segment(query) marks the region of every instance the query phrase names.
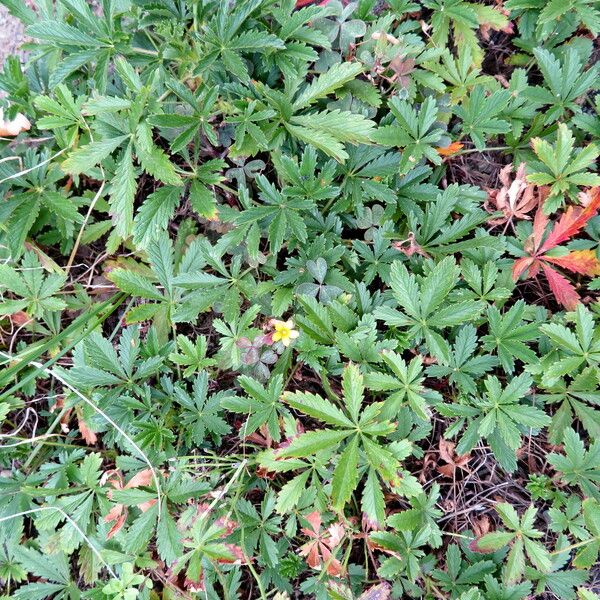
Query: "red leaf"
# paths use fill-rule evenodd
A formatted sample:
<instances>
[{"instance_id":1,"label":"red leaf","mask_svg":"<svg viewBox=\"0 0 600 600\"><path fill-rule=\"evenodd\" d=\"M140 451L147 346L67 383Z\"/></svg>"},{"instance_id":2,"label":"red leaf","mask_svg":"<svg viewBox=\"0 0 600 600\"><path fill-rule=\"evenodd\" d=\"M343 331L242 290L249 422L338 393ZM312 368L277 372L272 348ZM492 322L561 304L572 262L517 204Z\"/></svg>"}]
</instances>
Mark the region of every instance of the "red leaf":
<instances>
[{"instance_id":1,"label":"red leaf","mask_svg":"<svg viewBox=\"0 0 600 600\"><path fill-rule=\"evenodd\" d=\"M594 217L600 208L600 188L594 188L592 191L592 198L590 202L586 207L575 206L569 206L558 222L554 226L552 231L540 249L540 253L544 253L571 238L583 228L587 224L590 219Z\"/></svg>"},{"instance_id":2,"label":"red leaf","mask_svg":"<svg viewBox=\"0 0 600 600\"><path fill-rule=\"evenodd\" d=\"M302 532L310 538L308 542L302 545L299 550L300 555L306 557L308 563L311 568L320 569L325 563L328 574L335 576L339 576L345 571L339 560L335 558L331 551L335 549L341 542L345 533L345 529L343 525L339 523L335 523L329 526L326 531L321 531L321 525L322 521L320 513L317 510L305 516L310 525L310 528L302 528Z\"/></svg>"},{"instance_id":3,"label":"red leaf","mask_svg":"<svg viewBox=\"0 0 600 600\"><path fill-rule=\"evenodd\" d=\"M524 272L531 267L535 259L532 257L524 257L516 260L513 265L512 272L513 281L517 281Z\"/></svg>"},{"instance_id":4,"label":"red leaf","mask_svg":"<svg viewBox=\"0 0 600 600\"><path fill-rule=\"evenodd\" d=\"M542 262L541 265L550 286L550 288L556 299L559 303L569 310L574 310L580 299L579 295L571 283L562 275L546 263Z\"/></svg>"},{"instance_id":5,"label":"red leaf","mask_svg":"<svg viewBox=\"0 0 600 600\"><path fill-rule=\"evenodd\" d=\"M547 215L544 214L540 204L534 218L533 229L533 245L534 247L531 252L536 254L540 246L549 220Z\"/></svg>"},{"instance_id":6,"label":"red leaf","mask_svg":"<svg viewBox=\"0 0 600 600\"><path fill-rule=\"evenodd\" d=\"M111 539L115 534L119 532L125 523L127 516L126 512L118 517L115 523L111 528L107 535L107 540Z\"/></svg>"},{"instance_id":7,"label":"red leaf","mask_svg":"<svg viewBox=\"0 0 600 600\"><path fill-rule=\"evenodd\" d=\"M552 264L576 273L589 276L600 274L600 262L592 250L573 251L563 256L547 256L547 252L576 235L597 213L600 208L600 187L595 187L585 194L586 206L569 207L554 224L550 233L543 242L549 219L543 212L541 206L537 210L534 221L532 234L525 244L525 250L530 256L517 259L513 265L513 277L515 281L523 274L528 278L536 277L541 267L548 280L551 290L558 302L570 310L574 309L580 298L572 284L550 265Z\"/></svg>"}]
</instances>

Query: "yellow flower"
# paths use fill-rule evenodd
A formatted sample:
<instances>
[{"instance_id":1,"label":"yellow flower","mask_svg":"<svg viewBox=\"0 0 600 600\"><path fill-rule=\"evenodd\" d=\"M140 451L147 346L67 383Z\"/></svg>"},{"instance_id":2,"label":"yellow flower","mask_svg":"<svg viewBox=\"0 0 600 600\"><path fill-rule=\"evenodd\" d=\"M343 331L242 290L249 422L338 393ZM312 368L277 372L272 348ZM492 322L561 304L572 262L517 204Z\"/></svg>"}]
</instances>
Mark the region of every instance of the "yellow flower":
<instances>
[{"instance_id":1,"label":"yellow flower","mask_svg":"<svg viewBox=\"0 0 600 600\"><path fill-rule=\"evenodd\" d=\"M272 336L273 341L276 342L281 341L284 346L289 346L291 342L299 336L299 332L294 329L294 324L292 320L289 320L285 322L273 319L271 323L275 330Z\"/></svg>"}]
</instances>

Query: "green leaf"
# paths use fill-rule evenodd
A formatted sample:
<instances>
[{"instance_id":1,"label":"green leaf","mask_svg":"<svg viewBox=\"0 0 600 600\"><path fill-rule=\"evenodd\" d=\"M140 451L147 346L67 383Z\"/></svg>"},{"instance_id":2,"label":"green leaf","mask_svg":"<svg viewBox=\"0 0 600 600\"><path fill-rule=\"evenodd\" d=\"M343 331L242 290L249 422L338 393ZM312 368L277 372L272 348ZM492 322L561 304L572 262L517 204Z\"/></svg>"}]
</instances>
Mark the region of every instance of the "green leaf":
<instances>
[{"instance_id":1,"label":"green leaf","mask_svg":"<svg viewBox=\"0 0 600 600\"><path fill-rule=\"evenodd\" d=\"M328 449L333 451L341 441L351 435L351 431L345 430L339 431L326 429L307 432L295 437L287 447L283 448L276 453L281 457L306 457L319 451Z\"/></svg>"},{"instance_id":2,"label":"green leaf","mask_svg":"<svg viewBox=\"0 0 600 600\"><path fill-rule=\"evenodd\" d=\"M363 71L362 65L357 62L343 62L334 65L324 73L315 78L296 99L294 103L294 108L296 109L305 107L313 103L318 99L323 98L332 93L344 85L345 83L354 79Z\"/></svg>"},{"instance_id":3,"label":"green leaf","mask_svg":"<svg viewBox=\"0 0 600 600\"><path fill-rule=\"evenodd\" d=\"M72 175L76 175L87 172L92 167L98 164L107 157L126 140L130 137L127 135L123 135L103 140L95 141L74 150L62 164L63 170Z\"/></svg>"},{"instance_id":4,"label":"green leaf","mask_svg":"<svg viewBox=\"0 0 600 600\"><path fill-rule=\"evenodd\" d=\"M518 582L522 577L525 567L524 541L520 538L516 538L509 552L506 562L505 570L503 579L508 585Z\"/></svg>"},{"instance_id":5,"label":"green leaf","mask_svg":"<svg viewBox=\"0 0 600 600\"><path fill-rule=\"evenodd\" d=\"M354 364L349 364L344 370L342 380L342 386L345 402L351 417L354 422L358 422L359 413L363 398L364 389L363 384L363 378L358 368Z\"/></svg>"},{"instance_id":6,"label":"green leaf","mask_svg":"<svg viewBox=\"0 0 600 600\"><path fill-rule=\"evenodd\" d=\"M148 299L161 301L165 299L148 279L128 270L119 268L113 270L108 274L108 278L121 290L132 296L137 296Z\"/></svg>"},{"instance_id":7,"label":"green leaf","mask_svg":"<svg viewBox=\"0 0 600 600\"><path fill-rule=\"evenodd\" d=\"M163 186L148 196L139 209L133 223L133 242L140 248L147 248L152 240L161 232L165 230L179 203L181 192L181 187Z\"/></svg>"},{"instance_id":8,"label":"green leaf","mask_svg":"<svg viewBox=\"0 0 600 600\"><path fill-rule=\"evenodd\" d=\"M175 522L168 512L166 503L162 504L161 519L157 526L156 539L157 547L160 557L168 565L170 565L181 556L183 549L180 532L178 530Z\"/></svg>"},{"instance_id":9,"label":"green leaf","mask_svg":"<svg viewBox=\"0 0 600 600\"><path fill-rule=\"evenodd\" d=\"M318 395L306 392L285 392L282 398L289 406L301 412L328 424L344 428L353 428L353 423L342 411L327 400Z\"/></svg>"},{"instance_id":10,"label":"green leaf","mask_svg":"<svg viewBox=\"0 0 600 600\"><path fill-rule=\"evenodd\" d=\"M356 434L350 441L341 455L333 474L332 483L332 501L334 509L342 511L345 505L350 499L353 492L356 488L358 483L358 458L359 438Z\"/></svg>"},{"instance_id":11,"label":"green leaf","mask_svg":"<svg viewBox=\"0 0 600 600\"><path fill-rule=\"evenodd\" d=\"M168 185L176 186L181 184L181 178L176 172L173 164L163 150L154 145L150 128L144 124L140 124L136 131L135 146L137 157L144 171L150 175Z\"/></svg>"},{"instance_id":12,"label":"green leaf","mask_svg":"<svg viewBox=\"0 0 600 600\"><path fill-rule=\"evenodd\" d=\"M132 152L132 145L128 144L119 159L114 177L111 182L110 205L110 212L115 228L117 235L124 239L130 235L133 222L133 209L135 196L137 189L137 184L135 170L133 165Z\"/></svg>"}]
</instances>

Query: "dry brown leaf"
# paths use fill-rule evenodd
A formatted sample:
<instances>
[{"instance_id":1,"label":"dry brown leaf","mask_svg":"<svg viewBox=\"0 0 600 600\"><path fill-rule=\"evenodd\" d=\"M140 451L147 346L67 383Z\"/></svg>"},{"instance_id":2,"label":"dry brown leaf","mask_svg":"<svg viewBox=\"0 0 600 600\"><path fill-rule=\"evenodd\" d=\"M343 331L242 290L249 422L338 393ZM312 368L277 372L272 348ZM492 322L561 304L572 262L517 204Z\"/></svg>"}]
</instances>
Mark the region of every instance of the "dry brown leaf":
<instances>
[{"instance_id":1,"label":"dry brown leaf","mask_svg":"<svg viewBox=\"0 0 600 600\"><path fill-rule=\"evenodd\" d=\"M91 430L85 422L81 410L77 408L76 415L77 415L78 427L84 441L89 445L94 445L97 441L97 437L96 433Z\"/></svg>"},{"instance_id":2,"label":"dry brown leaf","mask_svg":"<svg viewBox=\"0 0 600 600\"><path fill-rule=\"evenodd\" d=\"M487 222L493 225L508 224L514 219L531 219L530 213L544 198L547 192L543 187L538 189L533 185L526 182L525 163L521 163L512 179L513 164L506 165L500 172L499 177L502 187L498 190L488 190L488 198L486 209L493 211L502 211L503 217L491 219Z\"/></svg>"},{"instance_id":3,"label":"dry brown leaf","mask_svg":"<svg viewBox=\"0 0 600 600\"><path fill-rule=\"evenodd\" d=\"M33 322L33 318L32 318L23 311L18 311L9 316L11 322L18 327L26 325Z\"/></svg>"},{"instance_id":4,"label":"dry brown leaf","mask_svg":"<svg viewBox=\"0 0 600 600\"><path fill-rule=\"evenodd\" d=\"M392 589L390 583L384 582L377 585L373 586L361 594L358 600L387 600L391 597L391 593Z\"/></svg>"},{"instance_id":5,"label":"dry brown leaf","mask_svg":"<svg viewBox=\"0 0 600 600\"><path fill-rule=\"evenodd\" d=\"M410 257L416 254L420 255L426 258L429 258L429 255L423 249L416 241L415 236L413 232L409 232L407 238L403 240L397 241L392 243L392 247L397 250Z\"/></svg>"},{"instance_id":6,"label":"dry brown leaf","mask_svg":"<svg viewBox=\"0 0 600 600\"><path fill-rule=\"evenodd\" d=\"M27 118L21 113L17 113L14 119L10 120L4 119L4 111L0 107L0 137L14 137L18 135L23 131L27 131L31 128L31 124Z\"/></svg>"},{"instance_id":7,"label":"dry brown leaf","mask_svg":"<svg viewBox=\"0 0 600 600\"><path fill-rule=\"evenodd\" d=\"M486 534L490 532L490 519L484 515L479 518L473 520L472 525L473 532L476 537L481 537Z\"/></svg>"},{"instance_id":8,"label":"dry brown leaf","mask_svg":"<svg viewBox=\"0 0 600 600\"><path fill-rule=\"evenodd\" d=\"M119 490L136 488L144 486L149 486L153 480L153 475L151 469L144 469L132 477L127 484L123 484L123 477L120 471L114 470L104 473L101 479L101 485L108 481L114 489ZM105 523L115 522L107 535L107 539L113 537L124 525L129 511L125 505L117 503L104 518ZM157 502L156 498L151 500L138 504L138 508L145 512ZM110 490L107 494L109 499L113 496Z\"/></svg>"},{"instance_id":9,"label":"dry brown leaf","mask_svg":"<svg viewBox=\"0 0 600 600\"><path fill-rule=\"evenodd\" d=\"M315 569L320 569L325 563L328 574L334 576L341 576L344 572L344 568L340 561L334 557L332 551L339 545L345 534L345 529L343 525L339 523L335 523L331 525L325 530L321 531L321 515L318 511L314 511L305 517L311 527L307 528L302 528L302 532L311 539L302 545L299 551L300 555L306 557L308 565Z\"/></svg>"},{"instance_id":10,"label":"dry brown leaf","mask_svg":"<svg viewBox=\"0 0 600 600\"><path fill-rule=\"evenodd\" d=\"M446 464L437 467L438 472L444 476L454 478L457 468L460 468L468 472L470 471L466 466L471 457L470 454L460 455L455 455L455 450L456 444L450 441L440 438L439 443L439 456Z\"/></svg>"},{"instance_id":11,"label":"dry brown leaf","mask_svg":"<svg viewBox=\"0 0 600 600\"><path fill-rule=\"evenodd\" d=\"M395 57L389 62L389 67L395 72L390 81L398 81L402 87L408 87L410 80L408 76L414 69L416 64L414 59L404 57L400 55Z\"/></svg>"}]
</instances>

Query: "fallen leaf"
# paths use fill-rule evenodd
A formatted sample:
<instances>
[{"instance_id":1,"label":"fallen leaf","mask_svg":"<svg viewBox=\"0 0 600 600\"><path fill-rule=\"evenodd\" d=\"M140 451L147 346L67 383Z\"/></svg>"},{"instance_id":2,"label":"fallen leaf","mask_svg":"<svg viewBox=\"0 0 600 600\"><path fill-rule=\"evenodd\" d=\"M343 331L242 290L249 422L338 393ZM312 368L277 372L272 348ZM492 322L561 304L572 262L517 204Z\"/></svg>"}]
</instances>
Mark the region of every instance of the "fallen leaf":
<instances>
[{"instance_id":1,"label":"fallen leaf","mask_svg":"<svg viewBox=\"0 0 600 600\"><path fill-rule=\"evenodd\" d=\"M416 63L414 59L404 57L399 55L392 59L389 64L390 69L395 72L390 81L398 81L402 87L407 88L410 82L410 78L406 76L414 70Z\"/></svg>"},{"instance_id":2,"label":"fallen leaf","mask_svg":"<svg viewBox=\"0 0 600 600\"><path fill-rule=\"evenodd\" d=\"M117 470L108 471L101 477L101 485L107 482L116 490L130 489L149 486L153 480L153 475L151 469L145 469L135 474L125 485L121 472ZM103 518L106 523L114 523L107 536L107 540L114 536L123 526L126 520L128 513L128 508L123 504L119 503L112 507L108 514ZM158 501L152 498L151 500L138 504L138 508L145 512ZM112 491L108 491L107 497L112 499Z\"/></svg>"},{"instance_id":3,"label":"fallen leaf","mask_svg":"<svg viewBox=\"0 0 600 600\"><path fill-rule=\"evenodd\" d=\"M97 437L96 433L91 430L85 422L81 410L77 408L76 415L77 415L78 427L84 441L89 445L94 445L97 441Z\"/></svg>"},{"instance_id":4,"label":"fallen leaf","mask_svg":"<svg viewBox=\"0 0 600 600\"><path fill-rule=\"evenodd\" d=\"M387 600L391 597L391 593L392 589L390 583L384 582L371 587L371 588L362 593L358 600Z\"/></svg>"},{"instance_id":5,"label":"fallen leaf","mask_svg":"<svg viewBox=\"0 0 600 600\"><path fill-rule=\"evenodd\" d=\"M441 156L448 157L452 156L459 152L464 146L461 142L451 142L448 146L444 147L437 147L436 149L437 153Z\"/></svg>"},{"instance_id":6,"label":"fallen leaf","mask_svg":"<svg viewBox=\"0 0 600 600\"><path fill-rule=\"evenodd\" d=\"M455 454L456 443L440 438L438 447L439 449L439 457L447 464L436 467L438 472L447 477L454 477L457 468L460 468L468 472L470 471L466 466L471 458L470 454L459 455Z\"/></svg>"},{"instance_id":7,"label":"fallen leaf","mask_svg":"<svg viewBox=\"0 0 600 600\"><path fill-rule=\"evenodd\" d=\"M477 537L481 537L486 534L490 531L490 522L489 517L483 515L478 519L474 519L472 523L473 532Z\"/></svg>"},{"instance_id":8,"label":"fallen leaf","mask_svg":"<svg viewBox=\"0 0 600 600\"><path fill-rule=\"evenodd\" d=\"M11 322L18 327L26 325L33 322L33 318L32 318L23 311L18 311L8 316Z\"/></svg>"},{"instance_id":9,"label":"fallen leaf","mask_svg":"<svg viewBox=\"0 0 600 600\"><path fill-rule=\"evenodd\" d=\"M4 112L2 108L0 108L0 136L5 137L14 137L18 135L23 131L27 131L31 128L31 124L27 118L21 113L19 113L11 120L4 119Z\"/></svg>"},{"instance_id":10,"label":"fallen leaf","mask_svg":"<svg viewBox=\"0 0 600 600\"><path fill-rule=\"evenodd\" d=\"M512 223L513 219L531 219L528 213L545 200L549 191L545 188L537 189L534 185L527 183L525 173L525 163L521 163L518 167L513 180L511 177L513 169L513 164L506 165L499 173L499 177L502 187L498 190L488 190L488 199L486 208L494 212L501 211L504 215L499 218L489 219L489 223L494 226L506 223Z\"/></svg>"},{"instance_id":11,"label":"fallen leaf","mask_svg":"<svg viewBox=\"0 0 600 600\"><path fill-rule=\"evenodd\" d=\"M318 511L314 511L305 517L311 527L306 528L302 528L302 532L311 539L299 548L299 554L307 558L307 562L311 568L320 570L325 563L328 574L334 576L341 576L345 570L339 560L335 558L332 552L340 543L345 533L345 529L343 525L339 523L332 524L325 531L321 531L321 516Z\"/></svg>"},{"instance_id":12,"label":"fallen leaf","mask_svg":"<svg viewBox=\"0 0 600 600\"><path fill-rule=\"evenodd\" d=\"M410 231L406 239L398 241L392 243L392 247L397 250L409 257L417 254L429 259L429 256L417 242L416 242L414 233Z\"/></svg>"}]
</instances>

